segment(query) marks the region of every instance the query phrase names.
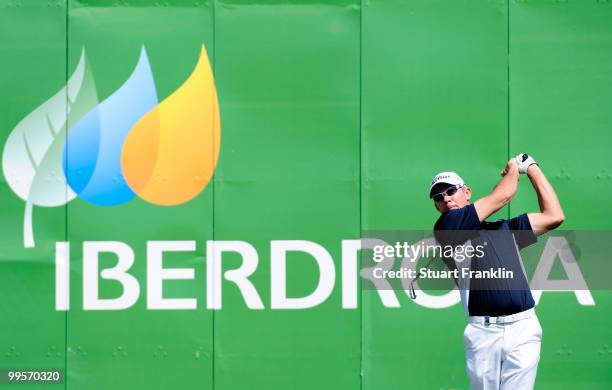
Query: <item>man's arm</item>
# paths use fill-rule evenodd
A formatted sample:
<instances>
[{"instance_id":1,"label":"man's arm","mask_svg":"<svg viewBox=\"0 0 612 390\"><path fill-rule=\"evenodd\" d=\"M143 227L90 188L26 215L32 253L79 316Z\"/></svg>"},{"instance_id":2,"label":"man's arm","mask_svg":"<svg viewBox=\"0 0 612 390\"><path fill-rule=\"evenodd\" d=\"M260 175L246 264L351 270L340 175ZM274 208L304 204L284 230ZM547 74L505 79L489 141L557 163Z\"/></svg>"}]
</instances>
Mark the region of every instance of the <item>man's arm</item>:
<instances>
[{"instance_id":1,"label":"man's arm","mask_svg":"<svg viewBox=\"0 0 612 390\"><path fill-rule=\"evenodd\" d=\"M514 158L508 161L504 169L501 173L503 177L490 194L476 201L474 204L480 223L511 201L516 192L519 179L519 170Z\"/></svg>"},{"instance_id":2,"label":"man's arm","mask_svg":"<svg viewBox=\"0 0 612 390\"><path fill-rule=\"evenodd\" d=\"M540 213L529 213L528 218L533 230L536 235L541 235L561 225L565 218L564 214L557 196L554 190L538 165L534 164L529 166L527 173L537 195L540 208Z\"/></svg>"}]
</instances>

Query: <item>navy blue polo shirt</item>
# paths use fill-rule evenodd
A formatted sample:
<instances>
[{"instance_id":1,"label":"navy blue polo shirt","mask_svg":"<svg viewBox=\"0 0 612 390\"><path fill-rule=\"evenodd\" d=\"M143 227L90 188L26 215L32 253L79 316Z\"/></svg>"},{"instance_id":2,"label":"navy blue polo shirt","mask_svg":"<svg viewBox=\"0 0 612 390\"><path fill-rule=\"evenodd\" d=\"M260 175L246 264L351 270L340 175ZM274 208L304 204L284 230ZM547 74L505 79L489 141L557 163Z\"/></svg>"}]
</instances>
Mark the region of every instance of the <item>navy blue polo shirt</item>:
<instances>
[{"instance_id":1,"label":"navy blue polo shirt","mask_svg":"<svg viewBox=\"0 0 612 390\"><path fill-rule=\"evenodd\" d=\"M434 228L436 237L441 245L461 245L470 239L472 246L482 245L484 256L477 259L472 258L469 270L476 271L495 269L502 269L512 272L513 278L476 279L471 277L468 305L469 316L500 316L514 314L532 308L535 304L522 265L519 250L537 241L526 213L514 218L492 222L480 222L473 203L459 209L450 210L442 214L435 224ZM447 260L447 265L451 266Z\"/></svg>"}]
</instances>

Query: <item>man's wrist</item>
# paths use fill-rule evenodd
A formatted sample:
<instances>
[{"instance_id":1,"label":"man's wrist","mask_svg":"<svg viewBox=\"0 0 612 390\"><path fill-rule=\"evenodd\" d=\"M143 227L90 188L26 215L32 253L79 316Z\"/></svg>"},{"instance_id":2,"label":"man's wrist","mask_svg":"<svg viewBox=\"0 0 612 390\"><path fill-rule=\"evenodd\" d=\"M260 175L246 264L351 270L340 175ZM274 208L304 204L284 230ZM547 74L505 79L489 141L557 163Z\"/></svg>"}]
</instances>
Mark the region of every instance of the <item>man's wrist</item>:
<instances>
[{"instance_id":1,"label":"man's wrist","mask_svg":"<svg viewBox=\"0 0 612 390\"><path fill-rule=\"evenodd\" d=\"M518 165L515 163L509 165L508 173L510 173L518 175L520 174L520 171Z\"/></svg>"},{"instance_id":2,"label":"man's wrist","mask_svg":"<svg viewBox=\"0 0 612 390\"><path fill-rule=\"evenodd\" d=\"M532 174L537 171L540 170L539 165L536 163L532 163L527 169L526 174L528 175Z\"/></svg>"}]
</instances>

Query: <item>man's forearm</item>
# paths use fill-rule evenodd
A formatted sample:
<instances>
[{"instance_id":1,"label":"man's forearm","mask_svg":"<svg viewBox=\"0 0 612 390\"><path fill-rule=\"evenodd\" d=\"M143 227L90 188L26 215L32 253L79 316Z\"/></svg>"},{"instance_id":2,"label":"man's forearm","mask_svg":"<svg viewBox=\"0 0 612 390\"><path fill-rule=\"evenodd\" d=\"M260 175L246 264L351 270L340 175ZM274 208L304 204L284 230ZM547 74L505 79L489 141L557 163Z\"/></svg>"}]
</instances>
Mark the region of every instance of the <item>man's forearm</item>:
<instances>
[{"instance_id":1,"label":"man's forearm","mask_svg":"<svg viewBox=\"0 0 612 390\"><path fill-rule=\"evenodd\" d=\"M558 226L564 219L564 214L557 196L553 188L538 165L535 164L528 167L527 174L537 195L540 211L543 215L550 219L551 228Z\"/></svg>"},{"instance_id":2,"label":"man's forearm","mask_svg":"<svg viewBox=\"0 0 612 390\"><path fill-rule=\"evenodd\" d=\"M502 173L503 177L502 178L492 192L492 195L504 199L504 204L510 201L514 196L516 192L518 186L519 180L519 173L517 168L514 165L511 169L506 168Z\"/></svg>"},{"instance_id":3,"label":"man's forearm","mask_svg":"<svg viewBox=\"0 0 612 390\"><path fill-rule=\"evenodd\" d=\"M519 176L518 168L514 160L510 160L502 171L501 173L503 177L490 194L474 202L474 206L481 222L507 204L513 197L518 186Z\"/></svg>"}]
</instances>

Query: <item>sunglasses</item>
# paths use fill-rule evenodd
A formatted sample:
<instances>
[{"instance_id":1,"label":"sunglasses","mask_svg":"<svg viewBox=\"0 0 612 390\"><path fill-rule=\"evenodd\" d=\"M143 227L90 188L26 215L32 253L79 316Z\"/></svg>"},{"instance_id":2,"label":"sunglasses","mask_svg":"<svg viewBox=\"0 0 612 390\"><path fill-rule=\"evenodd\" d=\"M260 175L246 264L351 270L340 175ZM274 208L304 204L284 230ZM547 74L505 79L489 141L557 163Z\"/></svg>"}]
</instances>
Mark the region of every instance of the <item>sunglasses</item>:
<instances>
[{"instance_id":1,"label":"sunglasses","mask_svg":"<svg viewBox=\"0 0 612 390\"><path fill-rule=\"evenodd\" d=\"M460 185L454 185L449 187L444 191L436 194L432 196L432 199L436 202L440 202L444 200L445 196L452 196L456 193L458 189L462 188L464 186L459 184Z\"/></svg>"}]
</instances>

